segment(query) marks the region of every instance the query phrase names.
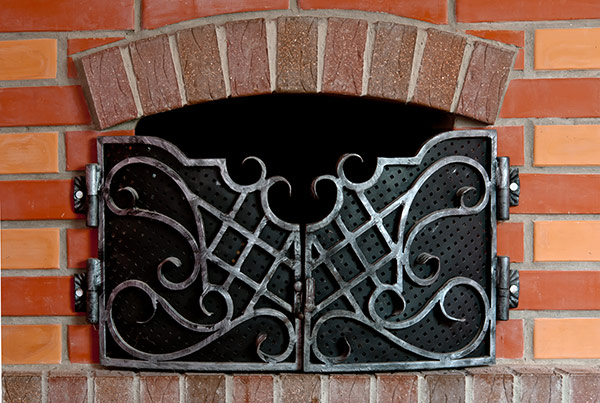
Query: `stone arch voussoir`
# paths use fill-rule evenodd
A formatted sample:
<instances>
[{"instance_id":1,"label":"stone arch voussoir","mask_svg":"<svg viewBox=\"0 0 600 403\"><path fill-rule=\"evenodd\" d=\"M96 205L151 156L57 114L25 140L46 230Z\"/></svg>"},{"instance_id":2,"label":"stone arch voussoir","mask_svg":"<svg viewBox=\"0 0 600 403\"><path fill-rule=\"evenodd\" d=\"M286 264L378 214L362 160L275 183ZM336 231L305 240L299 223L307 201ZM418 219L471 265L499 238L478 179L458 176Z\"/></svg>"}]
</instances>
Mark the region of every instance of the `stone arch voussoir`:
<instances>
[{"instance_id":1,"label":"stone arch voussoir","mask_svg":"<svg viewBox=\"0 0 600 403\"><path fill-rule=\"evenodd\" d=\"M516 55L516 49L506 45L443 30L381 21L371 22L362 19L305 17L281 17L230 21L220 25L204 24L170 33L124 41L78 55L76 61L83 83L89 108L99 130L145 116L189 105L218 99L272 93L319 93L372 97L420 105L446 111L491 124L497 117Z\"/></svg>"}]
</instances>

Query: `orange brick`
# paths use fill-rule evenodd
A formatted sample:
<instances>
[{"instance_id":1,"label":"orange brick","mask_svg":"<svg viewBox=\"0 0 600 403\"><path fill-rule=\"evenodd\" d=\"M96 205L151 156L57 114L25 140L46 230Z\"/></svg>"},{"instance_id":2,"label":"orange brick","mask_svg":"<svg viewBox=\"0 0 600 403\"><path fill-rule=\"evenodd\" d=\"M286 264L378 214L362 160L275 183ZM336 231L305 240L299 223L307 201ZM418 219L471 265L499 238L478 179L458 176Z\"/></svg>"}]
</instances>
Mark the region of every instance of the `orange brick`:
<instances>
[{"instance_id":1,"label":"orange brick","mask_svg":"<svg viewBox=\"0 0 600 403\"><path fill-rule=\"evenodd\" d=\"M539 359L581 359L600 358L600 325L600 318L536 318L534 324L534 358Z\"/></svg>"},{"instance_id":2,"label":"orange brick","mask_svg":"<svg viewBox=\"0 0 600 403\"><path fill-rule=\"evenodd\" d=\"M496 130L498 134L498 156L508 156L510 159L511 166L519 166L524 164L524 130L522 126L510 126L506 127L491 127Z\"/></svg>"},{"instance_id":3,"label":"orange brick","mask_svg":"<svg viewBox=\"0 0 600 403\"><path fill-rule=\"evenodd\" d=\"M598 51L600 44L600 28L579 28L577 29L542 29L536 30L535 37L535 42L534 63L535 69L542 70L583 69L596 69L600 68L600 55Z\"/></svg>"},{"instance_id":4,"label":"orange brick","mask_svg":"<svg viewBox=\"0 0 600 403\"><path fill-rule=\"evenodd\" d=\"M505 118L529 118L560 117L568 118L589 117L600 117L600 104L597 100L600 93L600 78L557 78L555 79L515 79L510 81L499 116Z\"/></svg>"},{"instance_id":5,"label":"orange brick","mask_svg":"<svg viewBox=\"0 0 600 403\"><path fill-rule=\"evenodd\" d=\"M600 229L600 221L539 221L534 223L534 261L600 261Z\"/></svg>"},{"instance_id":6,"label":"orange brick","mask_svg":"<svg viewBox=\"0 0 600 403\"><path fill-rule=\"evenodd\" d=\"M61 363L62 338L61 325L57 324L49 324L45 325L2 325L2 364L57 364Z\"/></svg>"},{"instance_id":7,"label":"orange brick","mask_svg":"<svg viewBox=\"0 0 600 403\"><path fill-rule=\"evenodd\" d=\"M0 32L45 31L107 30L134 29L134 0L107 0L96 2L83 2L79 0L56 0L50 1L28 0L2 0L2 17L0 21Z\"/></svg>"},{"instance_id":8,"label":"orange brick","mask_svg":"<svg viewBox=\"0 0 600 403\"><path fill-rule=\"evenodd\" d=\"M67 264L69 268L85 268L87 264L87 259L99 256L98 255L98 234L96 229L67 229Z\"/></svg>"},{"instance_id":9,"label":"orange brick","mask_svg":"<svg viewBox=\"0 0 600 403\"><path fill-rule=\"evenodd\" d=\"M87 50L124 39L124 37L110 37L108 38L78 38L68 39L68 45L67 54L70 55ZM78 76L77 70L74 62L72 58L68 57L67 61L68 77L71 78L77 78Z\"/></svg>"},{"instance_id":10,"label":"orange brick","mask_svg":"<svg viewBox=\"0 0 600 403\"><path fill-rule=\"evenodd\" d=\"M523 262L524 258L524 228L523 223L513 222L515 223L505 222L499 222L497 228L497 254L500 256L509 256L512 263L513 262Z\"/></svg>"},{"instance_id":11,"label":"orange brick","mask_svg":"<svg viewBox=\"0 0 600 403\"><path fill-rule=\"evenodd\" d=\"M600 272L594 271L530 271L520 270L520 282L521 286L518 309L535 310L599 310L600 306Z\"/></svg>"},{"instance_id":12,"label":"orange brick","mask_svg":"<svg viewBox=\"0 0 600 403\"><path fill-rule=\"evenodd\" d=\"M58 228L39 228L37 229L4 229L0 231L0 250L1 254L0 267L3 269L56 269L60 267L60 233Z\"/></svg>"},{"instance_id":13,"label":"orange brick","mask_svg":"<svg viewBox=\"0 0 600 403\"><path fill-rule=\"evenodd\" d=\"M42 173L58 172L58 132L46 132L44 133L28 133L0 134L0 174Z\"/></svg>"},{"instance_id":14,"label":"orange brick","mask_svg":"<svg viewBox=\"0 0 600 403\"><path fill-rule=\"evenodd\" d=\"M600 175L556 174L520 174L521 190L519 206L511 208L511 212L515 213L548 214L593 214L600 213Z\"/></svg>"},{"instance_id":15,"label":"orange brick","mask_svg":"<svg viewBox=\"0 0 600 403\"><path fill-rule=\"evenodd\" d=\"M467 30L466 33L472 35L482 38L501 42L519 47L518 53L515 61L514 68L516 70L523 70L524 66L524 50L522 49L524 46L524 31L504 30Z\"/></svg>"},{"instance_id":16,"label":"orange brick","mask_svg":"<svg viewBox=\"0 0 600 403\"><path fill-rule=\"evenodd\" d=\"M73 211L72 193L73 189L73 180L32 180L30 181L0 181L0 204L2 207L2 220L36 220L59 219L82 219L84 216Z\"/></svg>"},{"instance_id":17,"label":"orange brick","mask_svg":"<svg viewBox=\"0 0 600 403\"><path fill-rule=\"evenodd\" d=\"M505 0L501 1L491 0L456 0L456 11L457 21L464 22L521 21L552 20L592 19L600 17L600 3L595 1L583 0L555 0L543 1Z\"/></svg>"},{"instance_id":18,"label":"orange brick","mask_svg":"<svg viewBox=\"0 0 600 403\"><path fill-rule=\"evenodd\" d=\"M496 322L496 354L497 358L518 359L523 357L524 346L523 319L512 319L507 321L500 321Z\"/></svg>"},{"instance_id":19,"label":"orange brick","mask_svg":"<svg viewBox=\"0 0 600 403\"><path fill-rule=\"evenodd\" d=\"M539 166L566 166L589 165L596 166L600 165L600 125L553 125L549 126L536 126L534 140L534 165Z\"/></svg>"},{"instance_id":20,"label":"orange brick","mask_svg":"<svg viewBox=\"0 0 600 403\"><path fill-rule=\"evenodd\" d=\"M67 170L84 170L86 164L90 163L97 162L97 146L96 140L98 136L115 136L134 135L134 130L120 130L118 131L78 131L66 132L65 136L66 158L66 164Z\"/></svg>"},{"instance_id":21,"label":"orange brick","mask_svg":"<svg viewBox=\"0 0 600 403\"><path fill-rule=\"evenodd\" d=\"M56 78L57 64L57 39L32 39L30 40L22 40L0 41L0 80L52 79Z\"/></svg>"},{"instance_id":22,"label":"orange brick","mask_svg":"<svg viewBox=\"0 0 600 403\"><path fill-rule=\"evenodd\" d=\"M447 23L447 4L445 0L415 0L393 1L363 0L298 0L298 4L301 9L348 9L387 13L438 24L443 24Z\"/></svg>"},{"instance_id":23,"label":"orange brick","mask_svg":"<svg viewBox=\"0 0 600 403\"><path fill-rule=\"evenodd\" d=\"M68 325L68 345L69 359L71 363L86 363L84 364L99 363L99 358L98 331L94 329L92 325Z\"/></svg>"},{"instance_id":24,"label":"orange brick","mask_svg":"<svg viewBox=\"0 0 600 403\"><path fill-rule=\"evenodd\" d=\"M73 277L69 276L45 276L41 277L3 277L1 280L2 291L1 300L2 304L1 308L3 316L64 316L79 315L74 311L73 300Z\"/></svg>"},{"instance_id":25,"label":"orange brick","mask_svg":"<svg viewBox=\"0 0 600 403\"><path fill-rule=\"evenodd\" d=\"M192 19L214 15L254 11L285 9L289 8L289 0L213 0L209 1L199 0L171 0L167 2L160 0L145 0L142 5L142 24L144 29L153 29L162 26Z\"/></svg>"},{"instance_id":26,"label":"orange brick","mask_svg":"<svg viewBox=\"0 0 600 403\"><path fill-rule=\"evenodd\" d=\"M50 86L48 87L30 87L0 88L0 126L28 126L51 125L66 125L87 124L91 122L90 116L84 98L82 89L78 86L66 86L60 87Z\"/></svg>"}]
</instances>

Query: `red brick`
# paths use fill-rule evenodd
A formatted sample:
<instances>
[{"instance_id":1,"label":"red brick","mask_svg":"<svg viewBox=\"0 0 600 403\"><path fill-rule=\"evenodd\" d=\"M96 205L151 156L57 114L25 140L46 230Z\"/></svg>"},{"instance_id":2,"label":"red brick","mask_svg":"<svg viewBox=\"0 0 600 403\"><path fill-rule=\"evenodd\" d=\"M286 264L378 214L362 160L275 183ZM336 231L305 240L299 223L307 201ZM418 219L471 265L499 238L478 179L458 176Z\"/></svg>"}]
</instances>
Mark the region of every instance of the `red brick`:
<instances>
[{"instance_id":1,"label":"red brick","mask_svg":"<svg viewBox=\"0 0 600 403\"><path fill-rule=\"evenodd\" d=\"M496 322L496 358L517 359L523 358L524 350L524 344L523 319L512 319L507 321L500 321Z\"/></svg>"},{"instance_id":2,"label":"red brick","mask_svg":"<svg viewBox=\"0 0 600 403\"><path fill-rule=\"evenodd\" d=\"M139 40L129 44L129 50L141 104L144 114L152 114L178 108L183 105L180 95L169 40L167 35L160 35L155 37Z\"/></svg>"},{"instance_id":3,"label":"red brick","mask_svg":"<svg viewBox=\"0 0 600 403\"><path fill-rule=\"evenodd\" d=\"M427 39L418 75L417 84L412 102L427 107L450 111L456 88L466 42L465 38L454 34L433 29L428 29L427 34Z\"/></svg>"},{"instance_id":4,"label":"red brick","mask_svg":"<svg viewBox=\"0 0 600 403\"><path fill-rule=\"evenodd\" d=\"M577 221L575 220L558 220L554 221L534 221L534 262L545 261L600 261L600 252L598 245L600 242L600 221L586 220Z\"/></svg>"},{"instance_id":5,"label":"red brick","mask_svg":"<svg viewBox=\"0 0 600 403\"><path fill-rule=\"evenodd\" d=\"M382 374L377 376L377 402L393 402L414 403L418 403L418 376L410 374Z\"/></svg>"},{"instance_id":6,"label":"red brick","mask_svg":"<svg viewBox=\"0 0 600 403\"><path fill-rule=\"evenodd\" d=\"M448 402L465 403L465 377L463 374L445 373L439 374L425 375L426 389L426 397L427 401L436 402Z\"/></svg>"},{"instance_id":7,"label":"red brick","mask_svg":"<svg viewBox=\"0 0 600 403\"><path fill-rule=\"evenodd\" d=\"M15 269L56 269L60 268L60 228L16 228L14 229L1 229L0 244L0 266L2 270Z\"/></svg>"},{"instance_id":8,"label":"red brick","mask_svg":"<svg viewBox=\"0 0 600 403\"><path fill-rule=\"evenodd\" d=\"M134 377L129 373L124 373L109 371L103 371L101 372L97 372L94 381L95 403L113 403L117 402L122 403L132 403L136 401L135 396L136 395L133 389L133 385Z\"/></svg>"},{"instance_id":9,"label":"red brick","mask_svg":"<svg viewBox=\"0 0 600 403\"><path fill-rule=\"evenodd\" d=\"M2 377L3 395L3 401L7 403L38 403L42 401L42 378L40 373L35 373L17 372L13 373L5 371Z\"/></svg>"},{"instance_id":10,"label":"red brick","mask_svg":"<svg viewBox=\"0 0 600 403\"><path fill-rule=\"evenodd\" d=\"M576 369L566 369L569 378L570 396L572 402L595 402L600 394L600 374L597 368L578 368Z\"/></svg>"},{"instance_id":11,"label":"red brick","mask_svg":"<svg viewBox=\"0 0 600 403\"><path fill-rule=\"evenodd\" d=\"M555 403L562 403L562 377L551 368L546 366L532 366L530 367L516 367L514 369L521 385L520 394L517 401L523 403L536 403L540 402Z\"/></svg>"},{"instance_id":12,"label":"red brick","mask_svg":"<svg viewBox=\"0 0 600 403\"><path fill-rule=\"evenodd\" d=\"M513 403L513 384L514 376L510 374L492 367L481 370L473 370L472 378L474 402Z\"/></svg>"},{"instance_id":13,"label":"red brick","mask_svg":"<svg viewBox=\"0 0 600 403\"><path fill-rule=\"evenodd\" d=\"M506 127L492 127L497 131L498 139L498 156L509 156L511 166L517 166L524 165L524 130L523 126L510 126Z\"/></svg>"},{"instance_id":14,"label":"red brick","mask_svg":"<svg viewBox=\"0 0 600 403\"><path fill-rule=\"evenodd\" d=\"M87 50L124 39L124 37L110 37L108 38L76 38L68 39L67 44L67 54L70 55ZM69 78L77 78L78 76L77 70L74 62L72 58L68 56L67 61L67 68L68 72L67 74Z\"/></svg>"},{"instance_id":15,"label":"red brick","mask_svg":"<svg viewBox=\"0 0 600 403\"><path fill-rule=\"evenodd\" d=\"M302 93L307 92L317 92L317 30L318 21L316 18L282 17L277 20L277 91Z\"/></svg>"},{"instance_id":16,"label":"red brick","mask_svg":"<svg viewBox=\"0 0 600 403\"><path fill-rule=\"evenodd\" d=\"M317 402L320 400L321 388L321 381L319 375L309 374L285 374L280 376L281 384L281 393L282 401L288 403L294 403Z\"/></svg>"},{"instance_id":17,"label":"red brick","mask_svg":"<svg viewBox=\"0 0 600 403\"><path fill-rule=\"evenodd\" d=\"M437 24L443 24L447 23L447 2L444 0L414 0L392 1L362 0L298 0L299 7L303 9L354 9L375 12L380 12L397 15L429 22Z\"/></svg>"},{"instance_id":18,"label":"red brick","mask_svg":"<svg viewBox=\"0 0 600 403\"><path fill-rule=\"evenodd\" d=\"M86 229L67 229L67 268L85 268L87 265L87 259L98 257L98 235L97 230L84 228Z\"/></svg>"},{"instance_id":19,"label":"red brick","mask_svg":"<svg viewBox=\"0 0 600 403\"><path fill-rule=\"evenodd\" d=\"M467 30L466 33L471 35L486 39L497 41L516 46L520 48L518 51L514 66L514 70L523 70L524 66L524 50L523 50L525 39L524 31L502 30Z\"/></svg>"},{"instance_id":20,"label":"red brick","mask_svg":"<svg viewBox=\"0 0 600 403\"><path fill-rule=\"evenodd\" d=\"M73 279L69 276L46 276L42 277L3 277L1 281L2 287L2 316L35 316L50 315L54 316L73 315L77 314L74 310L72 299Z\"/></svg>"},{"instance_id":21,"label":"red brick","mask_svg":"<svg viewBox=\"0 0 600 403\"><path fill-rule=\"evenodd\" d=\"M227 39L227 50L232 96L256 95L270 93L270 76L267 49L266 27L264 19L257 19L232 22L226 23Z\"/></svg>"},{"instance_id":22,"label":"red brick","mask_svg":"<svg viewBox=\"0 0 600 403\"><path fill-rule=\"evenodd\" d=\"M69 361L72 363L82 363L86 364L97 363L99 362L99 346L98 331L91 325L68 325L68 347Z\"/></svg>"},{"instance_id":23,"label":"red brick","mask_svg":"<svg viewBox=\"0 0 600 403\"><path fill-rule=\"evenodd\" d=\"M48 403L77 402L87 402L87 378L85 375L73 373L74 374L66 374L50 374L48 378L48 388L47 397Z\"/></svg>"},{"instance_id":24,"label":"red brick","mask_svg":"<svg viewBox=\"0 0 600 403\"><path fill-rule=\"evenodd\" d=\"M532 271L520 270L520 278L521 286L518 309L533 310L600 310L600 296L597 291L600 287L600 272L592 271Z\"/></svg>"},{"instance_id":25,"label":"red brick","mask_svg":"<svg viewBox=\"0 0 600 403\"><path fill-rule=\"evenodd\" d=\"M59 137L57 132L31 132L29 133L5 133L0 136L0 174L44 173L56 173L59 171L58 166L58 139Z\"/></svg>"},{"instance_id":26,"label":"red brick","mask_svg":"<svg viewBox=\"0 0 600 403\"><path fill-rule=\"evenodd\" d=\"M523 223L515 222L499 222L497 226L497 254L500 256L509 256L511 262L523 262L524 258L524 227Z\"/></svg>"},{"instance_id":27,"label":"red brick","mask_svg":"<svg viewBox=\"0 0 600 403\"><path fill-rule=\"evenodd\" d=\"M136 118L138 116L138 112L121 53L118 47L113 47L85 56L81 60L80 72L84 77L86 85L89 105L96 123L101 129Z\"/></svg>"},{"instance_id":28,"label":"red brick","mask_svg":"<svg viewBox=\"0 0 600 403\"><path fill-rule=\"evenodd\" d=\"M49 86L47 87L30 87L0 88L0 126L27 126L74 125L90 123L90 116L86 105L81 87L77 86Z\"/></svg>"},{"instance_id":29,"label":"red brick","mask_svg":"<svg viewBox=\"0 0 600 403\"><path fill-rule=\"evenodd\" d=\"M556 214L593 214L600 213L600 175L556 174L520 174L521 189L519 206L511 208L511 213Z\"/></svg>"},{"instance_id":30,"label":"red brick","mask_svg":"<svg viewBox=\"0 0 600 403\"><path fill-rule=\"evenodd\" d=\"M269 403L273 402L273 377L269 375L241 375L239 376L234 376L233 383L233 401L241 403Z\"/></svg>"},{"instance_id":31,"label":"red brick","mask_svg":"<svg viewBox=\"0 0 600 403\"><path fill-rule=\"evenodd\" d=\"M289 9L289 0L213 0L209 1L197 0L171 0L167 2L160 0L145 0L142 4L142 24L144 29L152 29L182 21L214 15L255 11L285 9Z\"/></svg>"},{"instance_id":32,"label":"red brick","mask_svg":"<svg viewBox=\"0 0 600 403\"><path fill-rule=\"evenodd\" d=\"M593 318L536 318L534 322L533 343L535 359L596 359L600 358L600 344L597 343L600 338L600 318L595 317Z\"/></svg>"},{"instance_id":33,"label":"red brick","mask_svg":"<svg viewBox=\"0 0 600 403\"><path fill-rule=\"evenodd\" d=\"M362 91L363 61L363 56L366 43L367 21L361 20L334 18L329 18L328 22L323 71L323 77L322 92L347 95L360 95Z\"/></svg>"},{"instance_id":34,"label":"red brick","mask_svg":"<svg viewBox=\"0 0 600 403\"><path fill-rule=\"evenodd\" d=\"M517 79L511 80L500 112L500 118L529 118L560 117L568 118L595 117L600 116L600 78L556 78L554 79Z\"/></svg>"},{"instance_id":35,"label":"red brick","mask_svg":"<svg viewBox=\"0 0 600 403\"><path fill-rule=\"evenodd\" d=\"M180 403L179 377L175 375L140 375L140 403Z\"/></svg>"},{"instance_id":36,"label":"red brick","mask_svg":"<svg viewBox=\"0 0 600 403\"><path fill-rule=\"evenodd\" d=\"M225 387L225 376L221 375L192 375L188 374L185 379L186 383L186 396L184 400L187 402L209 403L216 402L224 402L226 398Z\"/></svg>"},{"instance_id":37,"label":"red brick","mask_svg":"<svg viewBox=\"0 0 600 403\"><path fill-rule=\"evenodd\" d=\"M134 130L117 130L113 131L70 131L65 133L66 163L67 170L85 170L86 164L97 162L97 144L96 139L100 136L117 136L134 135Z\"/></svg>"},{"instance_id":38,"label":"red brick","mask_svg":"<svg viewBox=\"0 0 600 403\"><path fill-rule=\"evenodd\" d=\"M122 30L134 28L134 0L108 0L90 3L77 0L57 0L40 2L36 0L4 0L2 6L3 10L0 22L0 32L45 31L108 30Z\"/></svg>"},{"instance_id":39,"label":"red brick","mask_svg":"<svg viewBox=\"0 0 600 403\"><path fill-rule=\"evenodd\" d=\"M76 214L73 210L72 202L73 180L32 180L30 181L0 181L0 205L2 205L2 220L37 220L60 219L83 219L84 215Z\"/></svg>"},{"instance_id":40,"label":"red brick","mask_svg":"<svg viewBox=\"0 0 600 403\"><path fill-rule=\"evenodd\" d=\"M457 21L462 22L526 21L545 20L561 20L584 19L600 18L600 3L593 1L584 0L548 1L537 1L507 0L500 2L493 0L456 0L456 13Z\"/></svg>"},{"instance_id":41,"label":"red brick","mask_svg":"<svg viewBox=\"0 0 600 403\"><path fill-rule=\"evenodd\" d=\"M329 379L329 403L368 402L370 394L370 378L365 375L332 375Z\"/></svg>"},{"instance_id":42,"label":"red brick","mask_svg":"<svg viewBox=\"0 0 600 403\"><path fill-rule=\"evenodd\" d=\"M57 70L57 39L39 38L41 39L24 39L0 41L0 80L18 80L41 79L55 79Z\"/></svg>"},{"instance_id":43,"label":"red brick","mask_svg":"<svg viewBox=\"0 0 600 403\"><path fill-rule=\"evenodd\" d=\"M2 364L61 364L62 340L62 326L59 324L41 324L39 325L2 325L1 333L2 341Z\"/></svg>"}]
</instances>

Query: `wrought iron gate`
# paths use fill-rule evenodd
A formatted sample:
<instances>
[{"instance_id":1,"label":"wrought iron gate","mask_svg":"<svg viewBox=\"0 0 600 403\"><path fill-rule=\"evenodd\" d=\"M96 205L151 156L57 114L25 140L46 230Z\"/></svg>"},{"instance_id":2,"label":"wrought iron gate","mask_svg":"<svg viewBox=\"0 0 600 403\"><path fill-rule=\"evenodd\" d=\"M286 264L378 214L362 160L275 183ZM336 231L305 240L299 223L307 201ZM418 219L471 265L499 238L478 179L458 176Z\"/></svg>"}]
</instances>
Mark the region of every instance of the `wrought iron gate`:
<instances>
[{"instance_id":1,"label":"wrought iron gate","mask_svg":"<svg viewBox=\"0 0 600 403\"><path fill-rule=\"evenodd\" d=\"M509 270L507 257L496 257L496 218L508 220L508 206L518 202L518 172L509 169L507 158L496 158L496 132L489 130L445 132L428 141L414 158L378 158L375 172L367 182L353 183L344 172L345 163L358 155L344 155L338 164L337 175L316 178L313 187L326 180L336 187L335 205L327 217L304 228L277 218L269 204L269 189L286 178L267 176L267 166L257 158L249 157L261 166L261 176L254 184L239 185L230 176L224 159L189 159L172 144L153 137L101 137L98 141L98 162L87 167L86 178L78 179L74 195L76 207L88 213L88 225L99 227L99 259L89 259L87 275L76 278L76 301L99 328L101 364L112 366L193 370L249 370L362 371L454 367L488 364L495 362L495 321L508 318L508 306L518 302L518 273Z\"/></svg>"}]
</instances>

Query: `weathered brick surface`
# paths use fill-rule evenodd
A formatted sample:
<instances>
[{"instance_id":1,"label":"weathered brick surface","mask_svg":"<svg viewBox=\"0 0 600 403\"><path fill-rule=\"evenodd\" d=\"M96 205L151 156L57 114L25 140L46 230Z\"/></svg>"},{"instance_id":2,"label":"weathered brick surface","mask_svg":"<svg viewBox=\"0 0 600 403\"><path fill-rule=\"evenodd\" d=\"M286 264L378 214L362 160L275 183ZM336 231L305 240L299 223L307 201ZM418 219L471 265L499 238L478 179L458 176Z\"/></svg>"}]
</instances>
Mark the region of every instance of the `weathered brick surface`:
<instances>
[{"instance_id":1,"label":"weathered brick surface","mask_svg":"<svg viewBox=\"0 0 600 403\"><path fill-rule=\"evenodd\" d=\"M368 376L364 375L333 375L329 377L329 402L332 403L361 402L368 402L370 394L370 380Z\"/></svg>"},{"instance_id":2,"label":"weathered brick surface","mask_svg":"<svg viewBox=\"0 0 600 403\"><path fill-rule=\"evenodd\" d=\"M378 97L403 101L407 101L409 84L411 76L414 53L417 35L417 27L383 22L378 22L375 27L375 33L368 90L368 95Z\"/></svg>"},{"instance_id":3,"label":"weathered brick surface","mask_svg":"<svg viewBox=\"0 0 600 403\"><path fill-rule=\"evenodd\" d=\"M121 53L118 46L87 55L81 59L81 74L87 84L88 100L88 105L99 128L103 129L135 118L138 114L132 90L131 90Z\"/></svg>"},{"instance_id":4,"label":"weathered brick surface","mask_svg":"<svg viewBox=\"0 0 600 403\"><path fill-rule=\"evenodd\" d=\"M317 91L317 37L318 19L312 18L281 17L277 21L277 69L276 90L281 92L304 93L312 93Z\"/></svg>"},{"instance_id":5,"label":"weathered brick surface","mask_svg":"<svg viewBox=\"0 0 600 403\"><path fill-rule=\"evenodd\" d=\"M225 85L217 41L215 25L206 25L191 29L179 31L177 35L177 44L184 85L188 103L191 104L224 98L226 94Z\"/></svg>"},{"instance_id":6,"label":"weathered brick surface","mask_svg":"<svg viewBox=\"0 0 600 403\"><path fill-rule=\"evenodd\" d=\"M95 403L133 403L135 400L135 393L133 389L133 383L134 379L132 373L123 373L116 371L102 371L95 372L94 384Z\"/></svg>"},{"instance_id":7,"label":"weathered brick surface","mask_svg":"<svg viewBox=\"0 0 600 403\"><path fill-rule=\"evenodd\" d=\"M433 29L427 29L427 39L418 75L417 85L412 102L428 107L449 111L451 107L456 88L466 42L465 38L451 33Z\"/></svg>"},{"instance_id":8,"label":"weathered brick surface","mask_svg":"<svg viewBox=\"0 0 600 403\"><path fill-rule=\"evenodd\" d=\"M281 401L285 403L294 403L319 402L321 394L321 380L318 375L310 374L286 374L280 376L281 384Z\"/></svg>"},{"instance_id":9,"label":"weathered brick surface","mask_svg":"<svg viewBox=\"0 0 600 403\"><path fill-rule=\"evenodd\" d=\"M181 107L182 104L169 42L167 35L160 35L152 38L139 40L129 44L129 50L141 103L144 114L152 114Z\"/></svg>"},{"instance_id":10,"label":"weathered brick surface","mask_svg":"<svg viewBox=\"0 0 600 403\"><path fill-rule=\"evenodd\" d=\"M228 63L232 95L237 96L256 95L270 93L270 74L268 58L265 20L261 19L227 22L226 25Z\"/></svg>"},{"instance_id":11,"label":"weathered brick surface","mask_svg":"<svg viewBox=\"0 0 600 403\"><path fill-rule=\"evenodd\" d=\"M465 376L459 373L441 373L437 374L425 375L425 398L432 402L465 402Z\"/></svg>"},{"instance_id":12,"label":"weathered brick surface","mask_svg":"<svg viewBox=\"0 0 600 403\"><path fill-rule=\"evenodd\" d=\"M476 42L471 57L467 70L457 108L456 113L488 123L493 123L498 113L503 95L506 89L507 80L513 63L514 52L492 46L482 42Z\"/></svg>"},{"instance_id":13,"label":"weathered brick surface","mask_svg":"<svg viewBox=\"0 0 600 403\"><path fill-rule=\"evenodd\" d=\"M3 395L2 395L4 403L38 403L42 402L42 377L40 373L35 373L17 372L11 373L4 372L2 376Z\"/></svg>"},{"instance_id":14,"label":"weathered brick surface","mask_svg":"<svg viewBox=\"0 0 600 403\"><path fill-rule=\"evenodd\" d=\"M233 380L233 401L243 403L273 403L273 377L269 375L236 375Z\"/></svg>"},{"instance_id":15,"label":"weathered brick surface","mask_svg":"<svg viewBox=\"0 0 600 403\"><path fill-rule=\"evenodd\" d=\"M367 30L367 21L361 20L334 18L328 18L323 73L322 91L326 93L349 95L360 95L362 91L363 64Z\"/></svg>"},{"instance_id":16,"label":"weathered brick surface","mask_svg":"<svg viewBox=\"0 0 600 403\"><path fill-rule=\"evenodd\" d=\"M381 374L377 376L377 402L404 403L418 403L418 376L413 374Z\"/></svg>"},{"instance_id":17,"label":"weathered brick surface","mask_svg":"<svg viewBox=\"0 0 600 403\"><path fill-rule=\"evenodd\" d=\"M550 367L539 366L535 367L517 367L513 369L520 384L519 393L517 396L518 401L524 403L535 403L539 402L556 403L562 402L562 377L558 374Z\"/></svg>"},{"instance_id":18,"label":"weathered brick surface","mask_svg":"<svg viewBox=\"0 0 600 403\"><path fill-rule=\"evenodd\" d=\"M597 401L600 394L600 371L598 368L580 367L559 367L559 371L568 375L570 381L569 390L570 398L572 403L587 402L593 402Z\"/></svg>"},{"instance_id":19,"label":"weathered brick surface","mask_svg":"<svg viewBox=\"0 0 600 403\"><path fill-rule=\"evenodd\" d=\"M151 375L142 374L140 377L140 403L180 403L179 377L175 375Z\"/></svg>"},{"instance_id":20,"label":"weathered brick surface","mask_svg":"<svg viewBox=\"0 0 600 403\"><path fill-rule=\"evenodd\" d=\"M47 381L48 385L47 398L48 403L62 403L66 402L73 403L86 403L88 400L88 380L86 374L73 372L74 373L50 374Z\"/></svg>"},{"instance_id":21,"label":"weathered brick surface","mask_svg":"<svg viewBox=\"0 0 600 403\"><path fill-rule=\"evenodd\" d=\"M185 379L186 397L185 396L186 402L210 403L215 402L224 402L226 397L225 384L225 377L222 375L196 375L188 374Z\"/></svg>"},{"instance_id":22,"label":"weathered brick surface","mask_svg":"<svg viewBox=\"0 0 600 403\"><path fill-rule=\"evenodd\" d=\"M492 367L483 369L474 369L469 371L472 377L473 399L474 402L489 403L513 403L513 388L514 376L507 370L501 367L496 368Z\"/></svg>"}]
</instances>

